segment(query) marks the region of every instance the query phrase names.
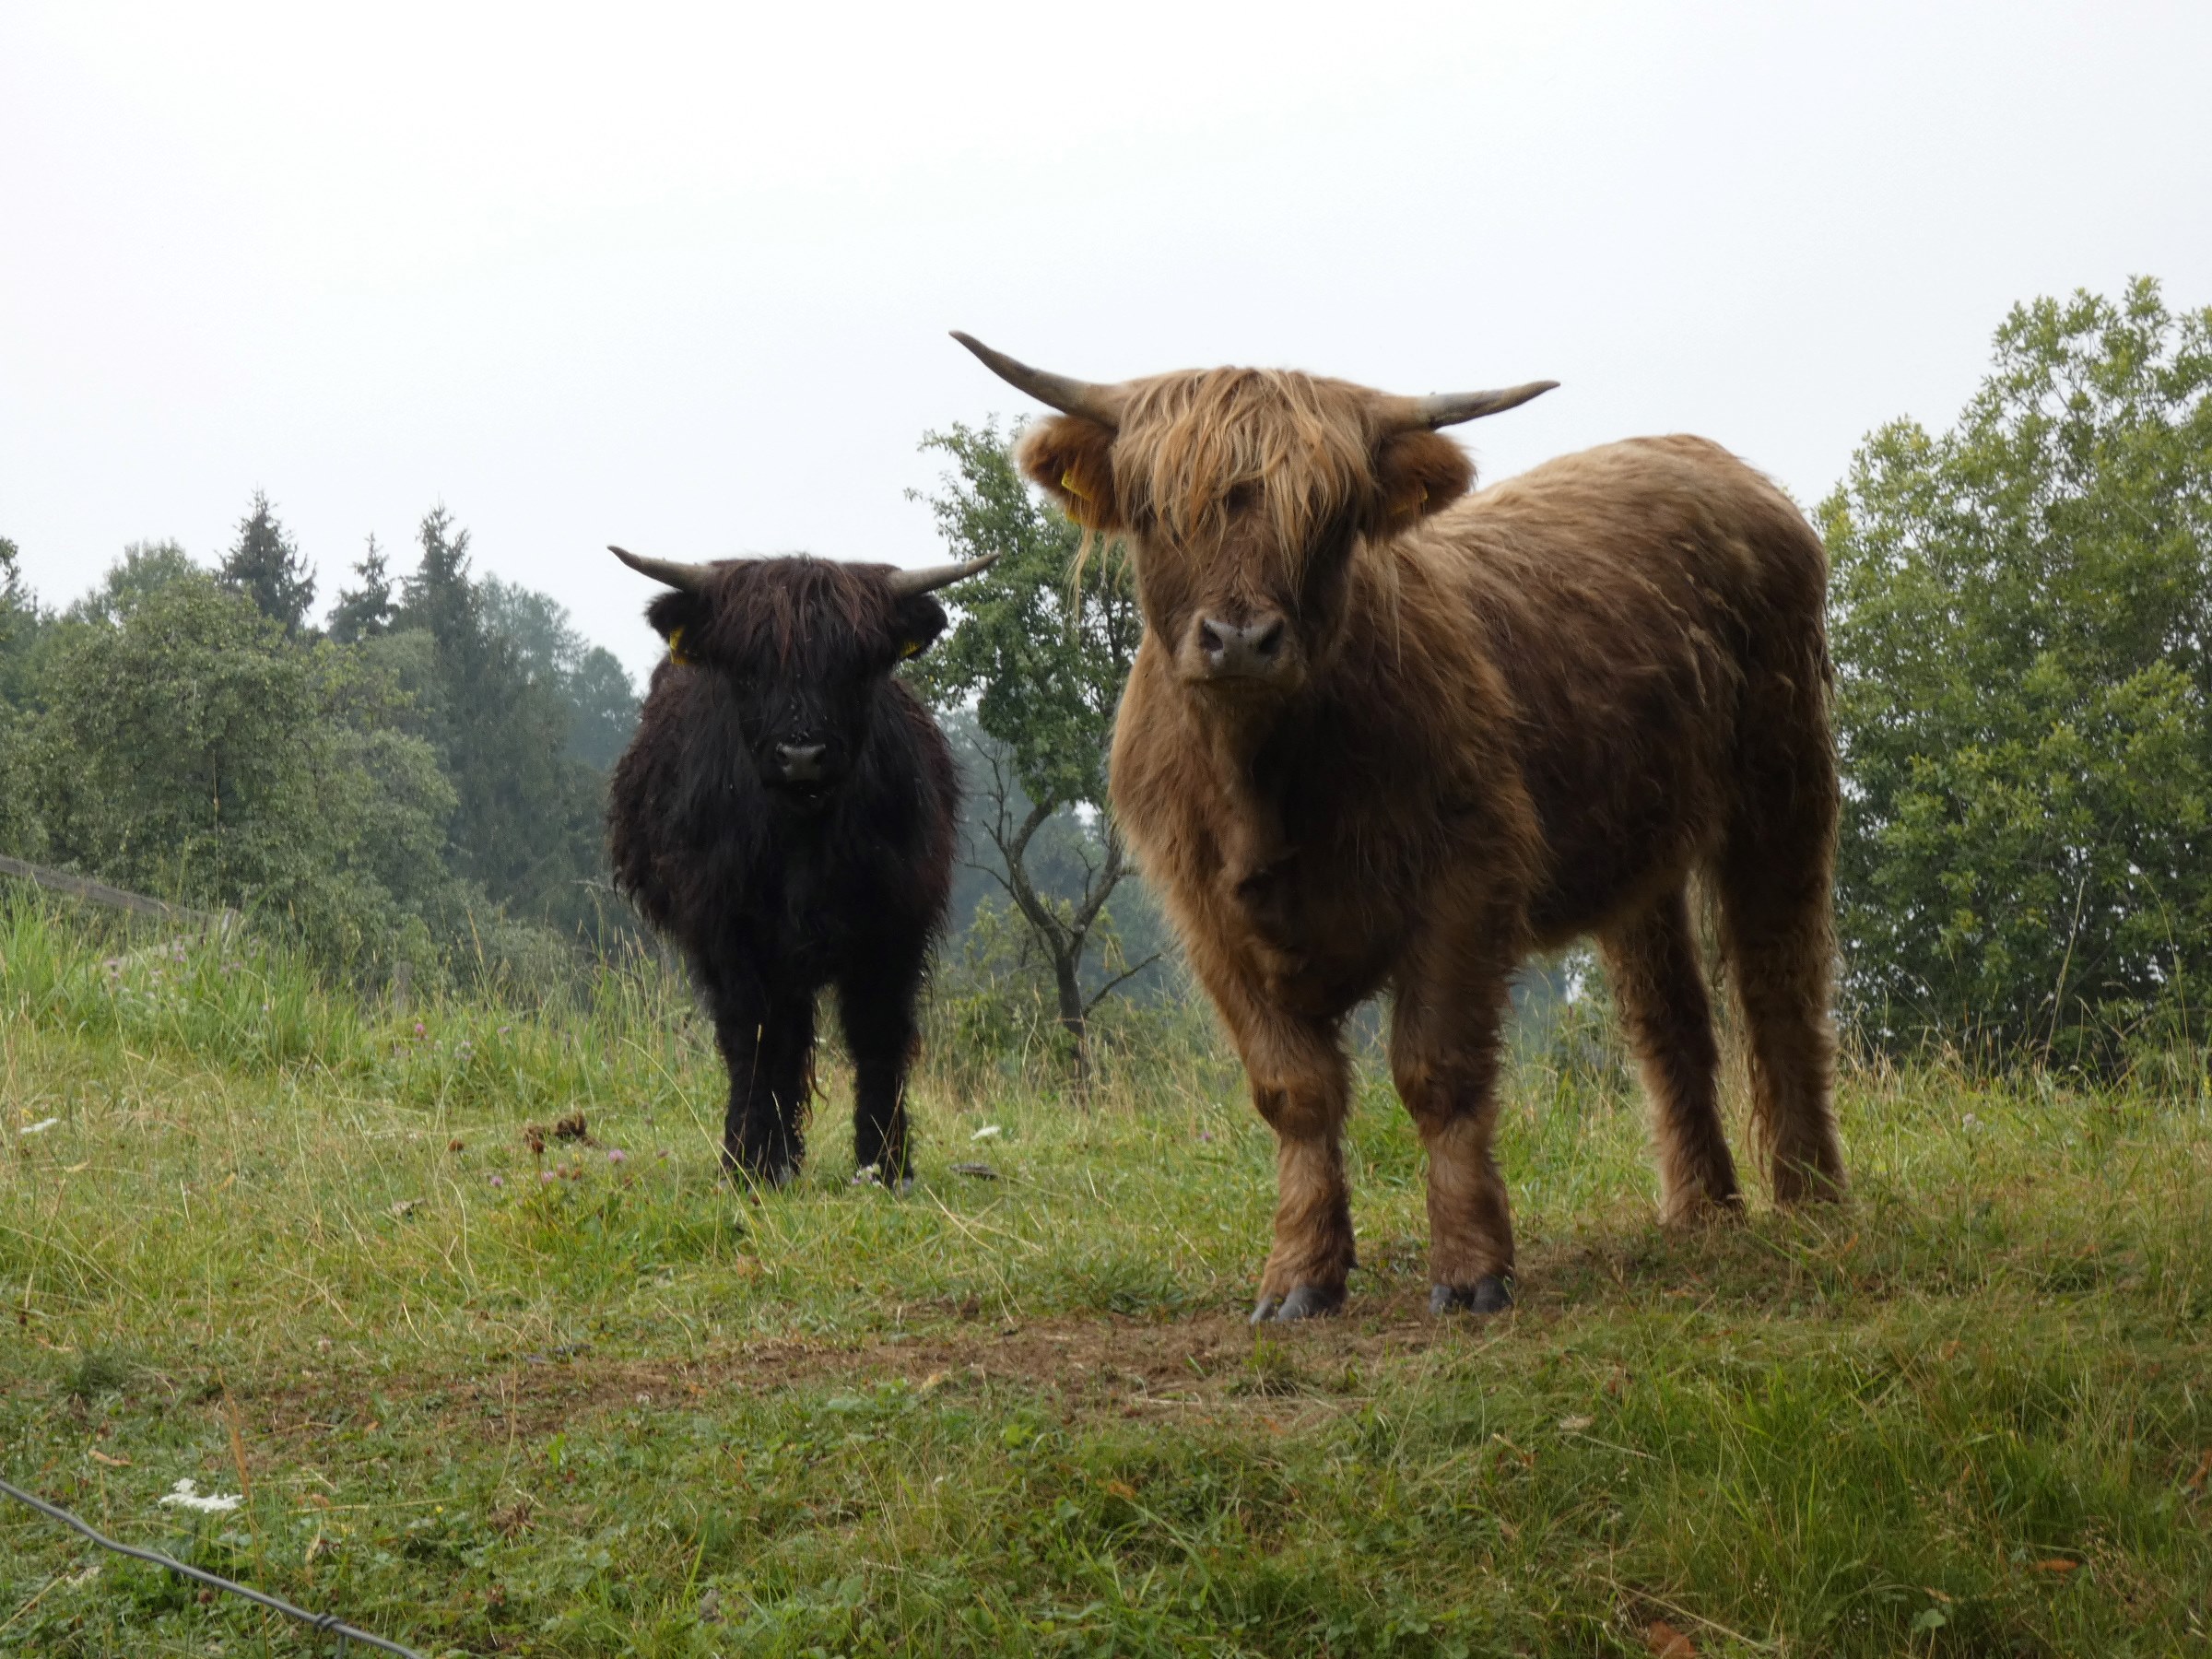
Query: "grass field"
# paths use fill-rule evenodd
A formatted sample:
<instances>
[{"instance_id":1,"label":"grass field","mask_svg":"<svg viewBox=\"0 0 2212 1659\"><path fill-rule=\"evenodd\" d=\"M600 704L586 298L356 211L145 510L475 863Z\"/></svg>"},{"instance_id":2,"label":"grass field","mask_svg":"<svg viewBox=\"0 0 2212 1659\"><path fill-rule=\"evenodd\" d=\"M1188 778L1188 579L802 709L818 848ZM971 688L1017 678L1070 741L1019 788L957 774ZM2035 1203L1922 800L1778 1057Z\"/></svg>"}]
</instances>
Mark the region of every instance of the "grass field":
<instances>
[{"instance_id":1,"label":"grass field","mask_svg":"<svg viewBox=\"0 0 2212 1659\"><path fill-rule=\"evenodd\" d=\"M919 1104L922 1181L909 1196L854 1187L837 1075L802 1185L755 1205L718 1181L712 1153L721 1077L673 986L611 976L590 999L541 1009L364 1010L284 967L212 948L105 957L34 906L0 907L0 1472L127 1539L167 1548L435 1653L2167 1654L2212 1649L2212 1130L2203 1092L1975 1084L1942 1068L1848 1076L1841 1099L1857 1195L1847 1208L1671 1237L1655 1229L1639 1108L1624 1088L1525 1065L1512 1086L1503 1149L1524 1241L1520 1310L1483 1325L1429 1321L1418 1152L1384 1082L1364 1080L1352 1151L1362 1261L1346 1318L1253 1337L1241 1322L1267 1241L1272 1152L1230 1068L1202 1054L1112 1081L1081 1114L1028 1085L926 1082ZM214 1606L16 1507L0 1504L0 1653L306 1654L308 1638L228 1597ZM197 1519L158 1502L182 1477L244 1501ZM527 1146L524 1129L578 1111L592 1139Z\"/></svg>"}]
</instances>

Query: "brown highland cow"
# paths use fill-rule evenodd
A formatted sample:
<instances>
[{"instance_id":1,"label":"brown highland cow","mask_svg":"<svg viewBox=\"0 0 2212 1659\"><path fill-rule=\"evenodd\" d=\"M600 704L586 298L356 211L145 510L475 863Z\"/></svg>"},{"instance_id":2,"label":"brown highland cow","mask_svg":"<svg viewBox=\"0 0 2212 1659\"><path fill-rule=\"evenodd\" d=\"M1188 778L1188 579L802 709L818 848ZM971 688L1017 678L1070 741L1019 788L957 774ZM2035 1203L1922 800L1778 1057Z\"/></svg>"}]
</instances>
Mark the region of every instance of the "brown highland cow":
<instances>
[{"instance_id":1,"label":"brown highland cow","mask_svg":"<svg viewBox=\"0 0 2212 1659\"><path fill-rule=\"evenodd\" d=\"M1337 1308L1355 1256L1339 1134L1348 1097L1341 1021L1363 998L1391 991L1393 1076L1427 1150L1433 1312L1508 1307L1515 1262L1508 1201L1492 1153L1500 1027L1510 975L1527 954L1594 935L1652 1101L1666 1218L1685 1222L1742 1204L1716 1101L1717 1052L1688 900L1693 877L1708 883L1747 1033L1754 1116L1778 1202L1841 1194L1845 1179L1831 1114L1830 879L1838 792L1828 717L1822 544L1781 490L1715 444L1684 436L1632 440L1557 460L1474 496L1469 457L1437 428L1515 406L1553 383L1455 396L1404 398L1298 372L1222 369L1097 385L1036 371L959 335L996 374L1061 412L1025 435L1019 463L1084 527L1126 543L1147 629L1119 712L1111 771L1115 812L1241 1053L1258 1110L1278 1135L1279 1208L1254 1318L1295 1319Z\"/></svg>"}]
</instances>

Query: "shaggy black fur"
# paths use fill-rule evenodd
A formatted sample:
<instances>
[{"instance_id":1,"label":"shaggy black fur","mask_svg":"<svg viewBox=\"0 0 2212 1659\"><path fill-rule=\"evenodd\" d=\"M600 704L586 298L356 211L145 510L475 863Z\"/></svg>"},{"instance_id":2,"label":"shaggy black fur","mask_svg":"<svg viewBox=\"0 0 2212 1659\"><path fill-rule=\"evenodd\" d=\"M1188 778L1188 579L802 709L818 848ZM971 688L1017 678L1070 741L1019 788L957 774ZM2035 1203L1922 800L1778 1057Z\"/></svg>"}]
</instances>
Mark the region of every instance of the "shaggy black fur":
<instances>
[{"instance_id":1,"label":"shaggy black fur","mask_svg":"<svg viewBox=\"0 0 2212 1659\"><path fill-rule=\"evenodd\" d=\"M892 670L937 637L947 617L933 596L895 597L884 566L839 564L801 557L719 563L701 593L665 592L648 606L648 619L671 643L671 656L655 670L637 734L614 771L608 813L615 880L652 924L688 953L731 1075L723 1157L729 1171L776 1184L791 1178L801 1159L818 991L832 984L856 1072L855 1159L896 1185L911 1170L903 1087L916 1041L916 1001L948 898L958 804L956 766L942 731Z\"/></svg>"}]
</instances>

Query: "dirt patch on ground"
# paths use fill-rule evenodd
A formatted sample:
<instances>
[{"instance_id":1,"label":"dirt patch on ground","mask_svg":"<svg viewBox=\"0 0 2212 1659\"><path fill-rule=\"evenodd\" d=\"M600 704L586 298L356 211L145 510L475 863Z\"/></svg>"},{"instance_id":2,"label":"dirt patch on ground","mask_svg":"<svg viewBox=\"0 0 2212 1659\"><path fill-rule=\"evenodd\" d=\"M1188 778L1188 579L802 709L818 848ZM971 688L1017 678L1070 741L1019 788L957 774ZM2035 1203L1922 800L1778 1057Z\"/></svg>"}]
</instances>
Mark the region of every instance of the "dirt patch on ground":
<instances>
[{"instance_id":1,"label":"dirt patch on ground","mask_svg":"<svg viewBox=\"0 0 2212 1659\"><path fill-rule=\"evenodd\" d=\"M1004 1324L978 1303L936 1305L905 1330L864 1335L735 1339L685 1357L658 1357L585 1345L510 1354L478 1370L379 1376L372 1395L433 1416L453 1432L506 1439L540 1437L609 1412L711 1408L734 1394L763 1396L784 1391L853 1391L898 1381L920 1389L1018 1386L1048 1396L1065 1418L1257 1412L1272 1421L1359 1405L1386 1371L1395 1382L1427 1363L1462 1357L1500 1341L1524 1344L1583 1300L1632 1288L1681 1309L1718 1303L1762 1304L1777 1292L1773 1253L1732 1227L1666 1234L1639 1223L1583 1233L1535 1251L1535 1297L1509 1315L1488 1320L1431 1318L1425 1273L1369 1276L1342 1316L1255 1330L1228 1312L1155 1321L1090 1312ZM333 1373L276 1382L240 1400L260 1431L285 1437L369 1425L378 1408L361 1380Z\"/></svg>"},{"instance_id":2,"label":"dirt patch on ground","mask_svg":"<svg viewBox=\"0 0 2212 1659\"><path fill-rule=\"evenodd\" d=\"M1242 1319L1216 1314L1161 1324L1094 1316L1008 1324L958 1317L923 1329L861 1339L749 1339L682 1359L607 1356L586 1347L519 1356L472 1375L379 1379L382 1398L429 1409L451 1430L502 1439L547 1435L607 1412L700 1409L733 1394L764 1396L789 1390L871 1387L896 1382L929 1391L1011 1383L1052 1396L1065 1415L1163 1415L1261 1407L1273 1418L1356 1403L1376 1369L1445 1349L1462 1352L1504 1335L1520 1316L1483 1324L1431 1321L1422 1302L1410 1296L1364 1307L1356 1315L1254 1332ZM375 1410L359 1385L333 1377L260 1390L241 1403L261 1433L290 1438L369 1424Z\"/></svg>"}]
</instances>

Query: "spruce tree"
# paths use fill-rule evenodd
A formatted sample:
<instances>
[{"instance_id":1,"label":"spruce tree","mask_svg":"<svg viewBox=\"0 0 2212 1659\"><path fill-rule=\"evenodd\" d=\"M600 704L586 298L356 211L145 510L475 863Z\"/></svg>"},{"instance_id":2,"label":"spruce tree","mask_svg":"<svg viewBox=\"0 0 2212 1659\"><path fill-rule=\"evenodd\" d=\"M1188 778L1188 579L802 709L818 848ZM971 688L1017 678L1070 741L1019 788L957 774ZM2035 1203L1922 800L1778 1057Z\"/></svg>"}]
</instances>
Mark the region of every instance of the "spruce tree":
<instances>
[{"instance_id":1,"label":"spruce tree","mask_svg":"<svg viewBox=\"0 0 2212 1659\"><path fill-rule=\"evenodd\" d=\"M390 631L395 614L394 598L385 556L371 534L362 559L354 567L359 586L341 590L328 621L329 637L339 643L352 643Z\"/></svg>"},{"instance_id":2,"label":"spruce tree","mask_svg":"<svg viewBox=\"0 0 2212 1659\"><path fill-rule=\"evenodd\" d=\"M581 919L578 882L598 870L602 783L590 769L566 754L571 718L559 688L535 682L524 653L494 622L484 591L469 575L469 535L441 505L426 516L419 529L421 560L405 582L395 627L429 633L441 690L441 716L431 737L459 798L452 827L451 866L497 900L565 924Z\"/></svg>"},{"instance_id":3,"label":"spruce tree","mask_svg":"<svg viewBox=\"0 0 2212 1659\"><path fill-rule=\"evenodd\" d=\"M403 582L402 624L428 630L442 650L465 654L483 631L479 599L469 575L469 531L456 525L442 502L427 513L417 533L422 552L416 571Z\"/></svg>"},{"instance_id":4,"label":"spruce tree","mask_svg":"<svg viewBox=\"0 0 2212 1659\"><path fill-rule=\"evenodd\" d=\"M302 626L313 601L316 585L306 560L276 517L265 491L255 489L249 513L239 524L240 539L219 566L218 578L223 584L245 594L265 615L293 634Z\"/></svg>"}]
</instances>

